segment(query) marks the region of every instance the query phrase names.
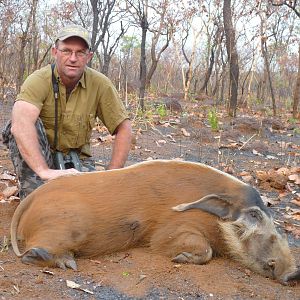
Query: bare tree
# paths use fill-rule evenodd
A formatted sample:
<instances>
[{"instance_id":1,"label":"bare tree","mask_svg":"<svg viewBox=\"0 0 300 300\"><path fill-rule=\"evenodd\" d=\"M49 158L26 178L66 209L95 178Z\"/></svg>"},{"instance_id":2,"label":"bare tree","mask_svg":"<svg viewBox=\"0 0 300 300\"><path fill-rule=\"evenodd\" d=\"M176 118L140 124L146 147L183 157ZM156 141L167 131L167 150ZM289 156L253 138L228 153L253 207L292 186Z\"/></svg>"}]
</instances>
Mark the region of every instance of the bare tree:
<instances>
[{"instance_id":1,"label":"bare tree","mask_svg":"<svg viewBox=\"0 0 300 300\"><path fill-rule=\"evenodd\" d=\"M298 117L298 108L300 101L300 41L299 44L299 50L298 55L299 53L298 59L299 63L298 64L298 69L297 78L294 91L293 111L293 117L296 118ZM293 0L289 1L279 0L271 1L269 0L273 6L286 6L291 9L292 9L298 18L300 18L300 9L299 2L297 6L297 0Z\"/></svg>"},{"instance_id":2,"label":"bare tree","mask_svg":"<svg viewBox=\"0 0 300 300\"><path fill-rule=\"evenodd\" d=\"M299 117L298 114L298 108L300 100L300 44L299 42L299 47L298 54L299 52L298 67L298 73L297 80L295 85L294 94L293 111L293 117L295 118Z\"/></svg>"},{"instance_id":3,"label":"bare tree","mask_svg":"<svg viewBox=\"0 0 300 300\"><path fill-rule=\"evenodd\" d=\"M223 28L219 26L216 24L217 27L213 37L212 44L210 48L210 54L208 67L205 73L204 80L202 87L200 89L201 92L206 92L207 95L208 91L208 85L210 78L211 77L215 61L215 56L217 47L219 46L223 38Z\"/></svg>"},{"instance_id":4,"label":"bare tree","mask_svg":"<svg viewBox=\"0 0 300 300\"><path fill-rule=\"evenodd\" d=\"M272 101L273 115L276 116L276 104L274 90L271 75L270 66L270 62L268 50L267 45L267 37L262 33L264 33L263 24L264 22L262 18L261 21L261 47L262 55L264 60L266 73L268 79L271 95Z\"/></svg>"},{"instance_id":5,"label":"bare tree","mask_svg":"<svg viewBox=\"0 0 300 300\"><path fill-rule=\"evenodd\" d=\"M185 34L182 39L181 44L181 49L185 60L187 64L187 68L185 72L183 66L182 68L182 72L184 91L184 100L187 100L190 89L193 73L196 54L196 47L198 44L198 40L200 35L202 31L202 27L197 31L193 28L191 24L191 20L189 20L185 23L186 27L185 30ZM190 54L188 56L186 49L187 40L191 29L192 29L194 37L193 40L192 46L190 50Z\"/></svg>"},{"instance_id":6,"label":"bare tree","mask_svg":"<svg viewBox=\"0 0 300 300\"><path fill-rule=\"evenodd\" d=\"M235 31L232 22L231 0L224 0L223 11L223 15L224 27L226 39L226 46L228 58L230 74L230 98L229 105L228 109L229 115L234 117L236 116L237 102L238 91L239 77L239 71L238 56L236 48Z\"/></svg>"},{"instance_id":7,"label":"bare tree","mask_svg":"<svg viewBox=\"0 0 300 300\"><path fill-rule=\"evenodd\" d=\"M33 16L35 16L38 2L38 0L32 0L31 2L29 14L28 13L25 29L23 29L22 34L20 38L19 62L19 67L17 73L17 82L16 86L17 92L19 91L22 83L25 70L25 48L28 42L28 34L33 21Z\"/></svg>"},{"instance_id":8,"label":"bare tree","mask_svg":"<svg viewBox=\"0 0 300 300\"><path fill-rule=\"evenodd\" d=\"M269 0L270 3L274 6L286 6L294 11L294 12L300 19L300 8L299 3L297 4L298 1L296 0Z\"/></svg>"},{"instance_id":9,"label":"bare tree","mask_svg":"<svg viewBox=\"0 0 300 300\"><path fill-rule=\"evenodd\" d=\"M149 28L149 31L153 34L151 42L151 47L150 51L151 55L151 63L146 78L146 88L150 87L151 80L162 54L168 47L170 43L171 38L174 32L174 24L175 20L168 14L168 10L172 7L170 7L170 0L165 0L159 3L158 7L152 7L156 13L159 19L154 25L153 28ZM165 37L165 40L159 49L158 44L161 37Z\"/></svg>"},{"instance_id":10,"label":"bare tree","mask_svg":"<svg viewBox=\"0 0 300 300\"><path fill-rule=\"evenodd\" d=\"M149 28L148 15L149 6L148 4L148 0L136 0L138 1L131 0L127 0L129 7L127 7L135 12L132 15L134 16L136 21L139 25L142 32L141 37L141 41L140 52L141 50L140 59L140 76L139 99L139 103L142 110L144 110L144 102L146 87L147 66L146 59L146 45L147 33Z\"/></svg>"}]
</instances>

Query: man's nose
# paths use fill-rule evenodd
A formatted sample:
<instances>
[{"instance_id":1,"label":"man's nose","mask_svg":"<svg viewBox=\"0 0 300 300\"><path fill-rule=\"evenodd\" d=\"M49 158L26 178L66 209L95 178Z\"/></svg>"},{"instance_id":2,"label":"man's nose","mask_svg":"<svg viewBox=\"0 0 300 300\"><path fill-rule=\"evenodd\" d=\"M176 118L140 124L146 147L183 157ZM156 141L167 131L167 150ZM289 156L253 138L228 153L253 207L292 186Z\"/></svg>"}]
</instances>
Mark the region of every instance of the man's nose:
<instances>
[{"instance_id":1,"label":"man's nose","mask_svg":"<svg viewBox=\"0 0 300 300\"><path fill-rule=\"evenodd\" d=\"M78 59L76 53L76 51L72 51L72 52L69 58L71 61L76 61Z\"/></svg>"}]
</instances>

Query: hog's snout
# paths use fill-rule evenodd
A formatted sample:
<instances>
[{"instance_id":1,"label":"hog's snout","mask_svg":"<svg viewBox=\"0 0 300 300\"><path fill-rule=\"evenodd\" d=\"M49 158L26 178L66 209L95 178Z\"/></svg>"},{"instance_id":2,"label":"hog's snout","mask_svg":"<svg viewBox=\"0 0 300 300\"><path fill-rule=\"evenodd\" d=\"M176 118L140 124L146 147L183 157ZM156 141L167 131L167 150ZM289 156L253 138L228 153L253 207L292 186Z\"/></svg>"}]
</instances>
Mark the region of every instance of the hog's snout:
<instances>
[{"instance_id":1,"label":"hog's snout","mask_svg":"<svg viewBox=\"0 0 300 300\"><path fill-rule=\"evenodd\" d=\"M297 270L291 273L285 274L280 280L281 283L285 285L293 284L291 283L295 281L300 281L300 266L298 266Z\"/></svg>"}]
</instances>

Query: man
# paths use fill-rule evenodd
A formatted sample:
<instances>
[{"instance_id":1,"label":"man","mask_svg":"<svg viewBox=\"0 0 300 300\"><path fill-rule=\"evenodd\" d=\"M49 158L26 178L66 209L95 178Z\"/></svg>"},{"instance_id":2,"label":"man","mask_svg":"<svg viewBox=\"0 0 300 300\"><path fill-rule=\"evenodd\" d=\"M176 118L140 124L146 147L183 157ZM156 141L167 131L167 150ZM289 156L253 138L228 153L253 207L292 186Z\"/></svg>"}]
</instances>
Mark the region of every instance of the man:
<instances>
[{"instance_id":1,"label":"man","mask_svg":"<svg viewBox=\"0 0 300 300\"><path fill-rule=\"evenodd\" d=\"M21 199L25 197L36 188L48 180L64 175L79 172L74 168L58 169L53 160L57 153L66 159L70 153L77 153L84 171L94 170L91 160L91 154L89 142L93 125L97 116L115 137L111 160L107 169L123 168L128 156L131 140L131 123L128 118L127 112L119 98L116 90L109 79L99 72L87 67L87 63L91 60L93 54L90 50L90 39L88 31L78 25L68 25L59 32L51 54L55 60L55 66L47 66L36 71L27 78L22 86L12 110L12 120L7 125L3 132L3 140L9 147L13 164L20 183L20 190L19 194ZM57 109L55 109L55 100L52 80L58 85Z\"/></svg>"}]
</instances>

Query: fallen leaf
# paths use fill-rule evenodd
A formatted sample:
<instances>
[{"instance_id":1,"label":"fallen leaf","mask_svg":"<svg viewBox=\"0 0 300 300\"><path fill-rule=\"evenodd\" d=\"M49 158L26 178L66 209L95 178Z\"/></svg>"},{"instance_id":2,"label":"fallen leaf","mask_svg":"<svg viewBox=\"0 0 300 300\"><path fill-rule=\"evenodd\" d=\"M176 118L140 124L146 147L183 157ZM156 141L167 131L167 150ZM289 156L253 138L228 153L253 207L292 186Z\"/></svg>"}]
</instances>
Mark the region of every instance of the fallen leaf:
<instances>
[{"instance_id":1,"label":"fallen leaf","mask_svg":"<svg viewBox=\"0 0 300 300\"><path fill-rule=\"evenodd\" d=\"M67 287L74 289L80 290L89 294L93 294L91 295L95 294L91 291L80 287L82 286L78 284L73 281L67 280L66 281Z\"/></svg>"},{"instance_id":2,"label":"fallen leaf","mask_svg":"<svg viewBox=\"0 0 300 300\"><path fill-rule=\"evenodd\" d=\"M158 140L157 142L160 144L165 144L168 143L164 140Z\"/></svg>"},{"instance_id":3,"label":"fallen leaf","mask_svg":"<svg viewBox=\"0 0 300 300\"><path fill-rule=\"evenodd\" d=\"M290 203L293 203L298 206L300 206L300 199L294 199L290 201L292 202Z\"/></svg>"},{"instance_id":4,"label":"fallen leaf","mask_svg":"<svg viewBox=\"0 0 300 300\"><path fill-rule=\"evenodd\" d=\"M250 174L251 173L247 171L243 171L238 174L240 176L249 176Z\"/></svg>"},{"instance_id":5,"label":"fallen leaf","mask_svg":"<svg viewBox=\"0 0 300 300\"><path fill-rule=\"evenodd\" d=\"M105 135L107 136L102 136L98 137L98 140L101 142L112 142L114 140L114 136L110 135Z\"/></svg>"},{"instance_id":6,"label":"fallen leaf","mask_svg":"<svg viewBox=\"0 0 300 300\"><path fill-rule=\"evenodd\" d=\"M254 149L253 148L252 153L255 155L262 156L264 155L260 153Z\"/></svg>"},{"instance_id":7,"label":"fallen leaf","mask_svg":"<svg viewBox=\"0 0 300 300\"><path fill-rule=\"evenodd\" d=\"M270 155L267 155L266 158L268 159L277 160L278 158L274 156Z\"/></svg>"},{"instance_id":8,"label":"fallen leaf","mask_svg":"<svg viewBox=\"0 0 300 300\"><path fill-rule=\"evenodd\" d=\"M290 174L290 170L289 169L285 167L283 167L279 168L277 171L276 169L276 173L284 175L289 175Z\"/></svg>"},{"instance_id":9,"label":"fallen leaf","mask_svg":"<svg viewBox=\"0 0 300 300\"><path fill-rule=\"evenodd\" d=\"M189 132L188 133L186 129L182 128L181 129L182 134L186 137L190 137L190 133Z\"/></svg>"},{"instance_id":10,"label":"fallen leaf","mask_svg":"<svg viewBox=\"0 0 300 300\"><path fill-rule=\"evenodd\" d=\"M179 268L183 266L180 264L174 264L174 266L173 264L174 268Z\"/></svg>"},{"instance_id":11,"label":"fallen leaf","mask_svg":"<svg viewBox=\"0 0 300 300\"><path fill-rule=\"evenodd\" d=\"M67 287L74 288L72 289L76 289L80 288L80 285L76 283L75 282L70 280L66 280Z\"/></svg>"},{"instance_id":12,"label":"fallen leaf","mask_svg":"<svg viewBox=\"0 0 300 300\"><path fill-rule=\"evenodd\" d=\"M269 207L273 205L274 205L278 204L279 200L278 198L272 198L265 196L261 196L261 198L264 204Z\"/></svg>"},{"instance_id":13,"label":"fallen leaf","mask_svg":"<svg viewBox=\"0 0 300 300\"><path fill-rule=\"evenodd\" d=\"M90 259L91 262L98 264L103 264L103 262L102 261Z\"/></svg>"},{"instance_id":14,"label":"fallen leaf","mask_svg":"<svg viewBox=\"0 0 300 300\"><path fill-rule=\"evenodd\" d=\"M295 226L291 224L288 224L284 226L285 230L291 233L295 236L296 239L300 238L300 228L298 228Z\"/></svg>"},{"instance_id":15,"label":"fallen leaf","mask_svg":"<svg viewBox=\"0 0 300 300\"><path fill-rule=\"evenodd\" d=\"M139 279L137 283L135 284L137 285L141 283L147 276L142 274L139 276Z\"/></svg>"},{"instance_id":16,"label":"fallen leaf","mask_svg":"<svg viewBox=\"0 0 300 300\"><path fill-rule=\"evenodd\" d=\"M293 167L290 169L290 173L293 173L291 174L296 173L300 173L300 167Z\"/></svg>"},{"instance_id":17,"label":"fallen leaf","mask_svg":"<svg viewBox=\"0 0 300 300\"><path fill-rule=\"evenodd\" d=\"M18 187L16 186L9 186L11 187L7 187L2 193L5 198L9 198L11 196L15 195L17 193L18 189Z\"/></svg>"},{"instance_id":18,"label":"fallen leaf","mask_svg":"<svg viewBox=\"0 0 300 300\"><path fill-rule=\"evenodd\" d=\"M242 180L247 183L251 183L249 182L253 181L253 177L250 175L244 175L246 176L242 176Z\"/></svg>"},{"instance_id":19,"label":"fallen leaf","mask_svg":"<svg viewBox=\"0 0 300 300\"><path fill-rule=\"evenodd\" d=\"M257 172L256 170L256 175L257 179L261 180L262 181L267 181L269 177L268 173L265 171L258 170Z\"/></svg>"},{"instance_id":20,"label":"fallen leaf","mask_svg":"<svg viewBox=\"0 0 300 300\"><path fill-rule=\"evenodd\" d=\"M288 175L288 179L295 182L295 183L299 185L300 183L300 175L298 174L293 174L289 176Z\"/></svg>"},{"instance_id":21,"label":"fallen leaf","mask_svg":"<svg viewBox=\"0 0 300 300\"><path fill-rule=\"evenodd\" d=\"M298 212L293 212L292 214L292 218L295 220L300 221L300 211L296 211Z\"/></svg>"},{"instance_id":22,"label":"fallen leaf","mask_svg":"<svg viewBox=\"0 0 300 300\"><path fill-rule=\"evenodd\" d=\"M234 174L234 170L232 166L225 166L224 170L222 170L226 173L230 174Z\"/></svg>"},{"instance_id":23,"label":"fallen leaf","mask_svg":"<svg viewBox=\"0 0 300 300\"><path fill-rule=\"evenodd\" d=\"M170 138L171 142L177 143L176 142L176 140L172 137L173 136L169 134L165 136L169 138Z\"/></svg>"},{"instance_id":24,"label":"fallen leaf","mask_svg":"<svg viewBox=\"0 0 300 300\"><path fill-rule=\"evenodd\" d=\"M54 272L50 271L46 269L42 269L44 270L41 270L41 272L46 274L54 276Z\"/></svg>"},{"instance_id":25,"label":"fallen leaf","mask_svg":"<svg viewBox=\"0 0 300 300\"><path fill-rule=\"evenodd\" d=\"M0 180L9 180L14 181L15 180L15 176L10 175L6 173L2 173L4 174L0 174Z\"/></svg>"}]
</instances>

